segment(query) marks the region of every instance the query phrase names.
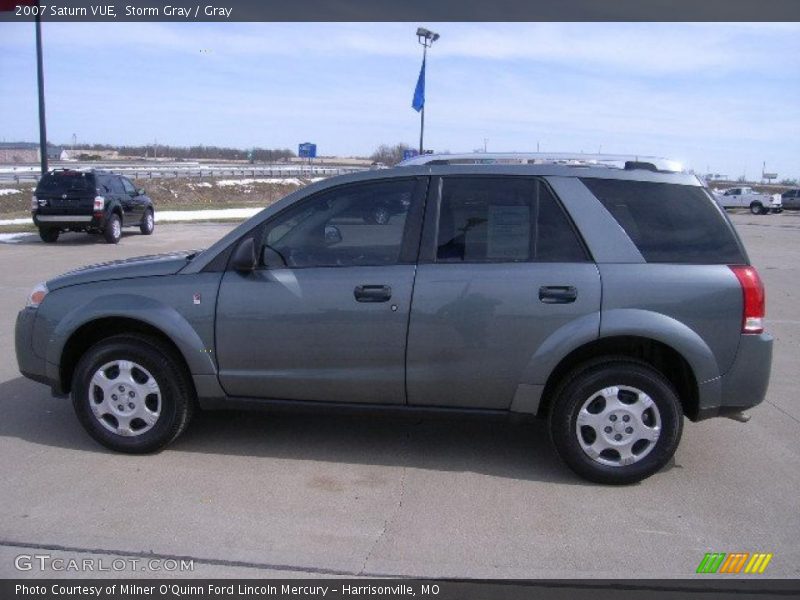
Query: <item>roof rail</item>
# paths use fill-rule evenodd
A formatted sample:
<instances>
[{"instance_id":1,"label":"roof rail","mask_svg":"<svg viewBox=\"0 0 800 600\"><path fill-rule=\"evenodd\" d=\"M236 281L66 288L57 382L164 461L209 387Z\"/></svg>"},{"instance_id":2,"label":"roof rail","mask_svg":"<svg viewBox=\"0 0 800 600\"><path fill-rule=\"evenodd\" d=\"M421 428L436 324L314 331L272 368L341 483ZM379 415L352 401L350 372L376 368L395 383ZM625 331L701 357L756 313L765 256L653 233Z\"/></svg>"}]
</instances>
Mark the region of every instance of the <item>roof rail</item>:
<instances>
[{"instance_id":1,"label":"roof rail","mask_svg":"<svg viewBox=\"0 0 800 600\"><path fill-rule=\"evenodd\" d=\"M413 157L401 162L396 166L446 165L507 164L511 165L522 164L554 164L579 167L603 167L629 170L640 169L661 172L681 172L685 170L679 162L659 157L628 155L567 153L486 153L476 152L474 153L444 154L426 154Z\"/></svg>"}]
</instances>

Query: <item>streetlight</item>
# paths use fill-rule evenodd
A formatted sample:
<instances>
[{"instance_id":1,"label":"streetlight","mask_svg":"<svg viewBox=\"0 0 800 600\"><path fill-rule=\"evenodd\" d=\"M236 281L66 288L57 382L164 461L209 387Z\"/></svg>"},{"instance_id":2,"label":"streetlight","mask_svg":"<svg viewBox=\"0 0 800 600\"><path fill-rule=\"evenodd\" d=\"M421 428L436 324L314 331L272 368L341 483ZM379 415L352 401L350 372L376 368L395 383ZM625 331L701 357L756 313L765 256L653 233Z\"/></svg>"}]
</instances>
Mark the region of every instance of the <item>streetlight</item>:
<instances>
[{"instance_id":1,"label":"streetlight","mask_svg":"<svg viewBox=\"0 0 800 600\"><path fill-rule=\"evenodd\" d=\"M425 80L425 70L427 50L433 43L439 39L440 35L425 28L419 27L416 32L418 43L423 46L423 61L413 99L412 107L420 113L421 122L420 123L420 138L419 151L420 155L424 153L424 147L423 143L424 133L424 102Z\"/></svg>"}]
</instances>

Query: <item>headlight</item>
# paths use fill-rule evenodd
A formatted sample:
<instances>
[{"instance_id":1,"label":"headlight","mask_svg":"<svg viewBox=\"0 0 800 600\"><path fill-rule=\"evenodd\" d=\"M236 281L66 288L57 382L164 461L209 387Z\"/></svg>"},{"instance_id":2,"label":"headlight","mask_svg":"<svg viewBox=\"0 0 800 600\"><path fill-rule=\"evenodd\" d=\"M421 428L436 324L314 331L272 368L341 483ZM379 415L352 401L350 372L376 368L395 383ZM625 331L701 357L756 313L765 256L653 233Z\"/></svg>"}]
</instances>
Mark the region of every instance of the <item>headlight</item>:
<instances>
[{"instance_id":1,"label":"headlight","mask_svg":"<svg viewBox=\"0 0 800 600\"><path fill-rule=\"evenodd\" d=\"M49 290L44 282L36 285L32 290L29 295L27 300L26 307L38 307L44 299Z\"/></svg>"},{"instance_id":2,"label":"headlight","mask_svg":"<svg viewBox=\"0 0 800 600\"><path fill-rule=\"evenodd\" d=\"M31 210L34 211L38 209L38 199L36 195L33 195L31 199Z\"/></svg>"}]
</instances>

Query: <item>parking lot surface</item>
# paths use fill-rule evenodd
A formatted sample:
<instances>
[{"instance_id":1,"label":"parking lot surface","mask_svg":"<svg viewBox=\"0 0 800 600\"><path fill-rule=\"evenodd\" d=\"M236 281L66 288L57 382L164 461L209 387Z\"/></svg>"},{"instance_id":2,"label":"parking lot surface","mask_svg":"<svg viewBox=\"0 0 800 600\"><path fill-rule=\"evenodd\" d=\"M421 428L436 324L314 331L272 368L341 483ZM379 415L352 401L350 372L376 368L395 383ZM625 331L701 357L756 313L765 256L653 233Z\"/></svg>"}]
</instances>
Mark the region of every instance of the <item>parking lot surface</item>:
<instances>
[{"instance_id":1,"label":"parking lot surface","mask_svg":"<svg viewBox=\"0 0 800 600\"><path fill-rule=\"evenodd\" d=\"M732 216L767 287L768 328L776 338L771 384L766 402L751 411L752 419L747 425L722 418L686 426L678 453L666 469L639 485L608 488L581 481L556 459L544 423L478 419L225 412L200 414L178 441L156 456L130 456L112 453L93 442L76 421L69 400L52 398L46 387L23 378L17 371L13 339L14 319L32 285L76 266L119 258L207 246L233 226L206 223L159 226L152 238L128 233L117 247L86 235L66 234L54 245L44 245L33 234L14 244L0 244L0 347L0 551L0 577L95 576L253 576L409 575L431 577L691 577L705 552L774 552L766 577L800 577L800 403L797 390L800 355L800 216L792 214L758 217L740 214ZM46 554L56 558L94 559L179 558L194 559L192 572L142 571L142 564L116 572L18 571L14 559L21 554Z\"/></svg>"}]
</instances>

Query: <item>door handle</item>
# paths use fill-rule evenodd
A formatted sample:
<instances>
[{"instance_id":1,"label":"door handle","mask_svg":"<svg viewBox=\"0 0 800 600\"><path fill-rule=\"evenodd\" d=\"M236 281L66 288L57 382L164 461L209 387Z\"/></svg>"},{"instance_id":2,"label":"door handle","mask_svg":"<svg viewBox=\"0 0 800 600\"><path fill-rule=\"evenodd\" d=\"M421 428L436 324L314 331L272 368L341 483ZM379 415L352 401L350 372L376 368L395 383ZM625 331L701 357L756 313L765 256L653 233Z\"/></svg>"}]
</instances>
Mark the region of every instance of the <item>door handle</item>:
<instances>
[{"instance_id":1,"label":"door handle","mask_svg":"<svg viewBox=\"0 0 800 600\"><path fill-rule=\"evenodd\" d=\"M575 287L571 286L543 286L539 288L539 298L541 302L548 304L563 304L575 302L577 298L577 291Z\"/></svg>"},{"instance_id":2,"label":"door handle","mask_svg":"<svg viewBox=\"0 0 800 600\"><path fill-rule=\"evenodd\" d=\"M386 302L390 300L392 295L392 291L390 286L380 285L360 285L355 287L354 294L356 301L368 303L375 302Z\"/></svg>"}]
</instances>

